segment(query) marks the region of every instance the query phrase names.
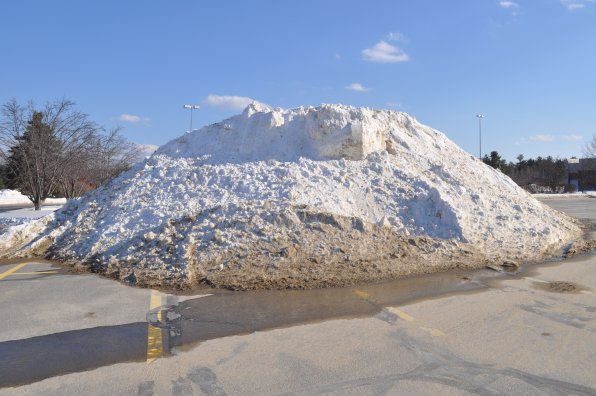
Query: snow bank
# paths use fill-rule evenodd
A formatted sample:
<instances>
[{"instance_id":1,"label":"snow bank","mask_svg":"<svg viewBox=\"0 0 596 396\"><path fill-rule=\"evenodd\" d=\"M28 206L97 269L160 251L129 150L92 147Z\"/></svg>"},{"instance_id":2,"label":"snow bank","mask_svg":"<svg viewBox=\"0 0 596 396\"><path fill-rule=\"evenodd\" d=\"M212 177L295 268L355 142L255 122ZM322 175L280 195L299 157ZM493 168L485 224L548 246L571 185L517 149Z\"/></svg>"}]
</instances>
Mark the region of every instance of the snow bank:
<instances>
[{"instance_id":1,"label":"snow bank","mask_svg":"<svg viewBox=\"0 0 596 396\"><path fill-rule=\"evenodd\" d=\"M0 206L25 206L32 205L31 201L26 196L15 190L4 189L0 191ZM67 201L63 198L49 198L44 201L44 205L62 205Z\"/></svg>"},{"instance_id":2,"label":"snow bank","mask_svg":"<svg viewBox=\"0 0 596 396\"><path fill-rule=\"evenodd\" d=\"M536 260L554 252L581 233L573 220L541 204L499 171L490 168L452 143L442 133L423 125L405 113L335 105L272 110L252 104L240 115L185 135L161 147L153 156L98 190L56 212L55 217L33 240L5 237L0 240L0 249L10 254L30 255L29 246L47 246L49 257L68 261L138 284L190 285L199 282L238 288L275 287L309 287L351 283L460 267L476 267L511 260Z\"/></svg>"},{"instance_id":3,"label":"snow bank","mask_svg":"<svg viewBox=\"0 0 596 396\"><path fill-rule=\"evenodd\" d=\"M542 193L532 194L533 197L543 200L554 199L571 199L592 198L596 198L596 191L583 191L581 192L568 193L556 194L548 194Z\"/></svg>"},{"instance_id":4,"label":"snow bank","mask_svg":"<svg viewBox=\"0 0 596 396\"><path fill-rule=\"evenodd\" d=\"M4 190L0 190L0 205L12 205L27 204L31 202L26 196L22 195L19 191L6 189L2 189Z\"/></svg>"}]
</instances>

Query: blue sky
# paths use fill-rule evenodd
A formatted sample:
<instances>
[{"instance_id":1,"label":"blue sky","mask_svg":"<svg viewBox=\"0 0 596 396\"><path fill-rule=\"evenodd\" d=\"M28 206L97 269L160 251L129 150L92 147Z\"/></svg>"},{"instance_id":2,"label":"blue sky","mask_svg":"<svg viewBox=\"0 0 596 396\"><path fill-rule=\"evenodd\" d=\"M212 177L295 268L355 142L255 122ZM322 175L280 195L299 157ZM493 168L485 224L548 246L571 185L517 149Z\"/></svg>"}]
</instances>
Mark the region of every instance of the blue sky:
<instances>
[{"instance_id":1,"label":"blue sky","mask_svg":"<svg viewBox=\"0 0 596 396\"><path fill-rule=\"evenodd\" d=\"M404 111L444 133L470 153L478 154L478 125L475 114L483 112L483 151L497 150L512 162L520 152L529 157L550 155L564 157L580 155L582 146L596 133L596 0L501 0L283 1L34 1L22 0L3 3L0 15L0 104L14 97L22 103L31 99L38 103L64 96L75 101L80 109L104 126L123 125L125 137L139 143L160 145L188 130L188 112L181 107L186 103L198 103L202 108L194 113L194 127L218 121L236 113L249 97L276 107L338 103Z\"/></svg>"}]
</instances>

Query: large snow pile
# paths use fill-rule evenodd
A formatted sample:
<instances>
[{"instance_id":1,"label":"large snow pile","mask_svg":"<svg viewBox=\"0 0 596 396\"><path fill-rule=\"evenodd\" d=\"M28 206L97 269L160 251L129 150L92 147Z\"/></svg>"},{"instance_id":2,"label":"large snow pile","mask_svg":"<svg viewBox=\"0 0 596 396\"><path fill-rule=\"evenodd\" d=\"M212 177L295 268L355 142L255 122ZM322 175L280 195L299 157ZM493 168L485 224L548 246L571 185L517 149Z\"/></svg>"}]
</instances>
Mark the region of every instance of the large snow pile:
<instances>
[{"instance_id":1,"label":"large snow pile","mask_svg":"<svg viewBox=\"0 0 596 396\"><path fill-rule=\"evenodd\" d=\"M27 226L16 227L0 240L0 249L7 255L43 254L138 284L190 285L200 282L239 288L278 287L310 287L350 283L459 267L476 267L513 260L536 260L553 253L581 233L573 220L539 203L507 177L464 152L441 133L423 125L405 113L335 105L272 110L253 103L241 114L185 135L161 147L152 157L79 201L70 203L53 216Z\"/></svg>"}]
</instances>

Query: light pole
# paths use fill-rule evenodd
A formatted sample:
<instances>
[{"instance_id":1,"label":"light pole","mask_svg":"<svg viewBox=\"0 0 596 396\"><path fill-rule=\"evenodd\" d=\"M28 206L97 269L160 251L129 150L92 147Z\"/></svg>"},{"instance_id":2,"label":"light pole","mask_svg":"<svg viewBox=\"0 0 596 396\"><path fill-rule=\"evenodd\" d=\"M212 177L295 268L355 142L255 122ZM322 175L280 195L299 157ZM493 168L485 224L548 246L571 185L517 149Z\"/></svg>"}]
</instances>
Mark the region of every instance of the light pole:
<instances>
[{"instance_id":1,"label":"light pole","mask_svg":"<svg viewBox=\"0 0 596 396\"><path fill-rule=\"evenodd\" d=\"M476 117L478 118L479 122L479 159L482 160L482 127L481 129L482 124L481 122L482 120L485 116L481 114L477 114Z\"/></svg>"},{"instance_id":2,"label":"light pole","mask_svg":"<svg viewBox=\"0 0 596 396\"><path fill-rule=\"evenodd\" d=\"M192 132L192 113L193 109L198 109L201 107L198 105L193 105L185 104L183 107L186 109L190 109L190 126L189 133Z\"/></svg>"}]
</instances>

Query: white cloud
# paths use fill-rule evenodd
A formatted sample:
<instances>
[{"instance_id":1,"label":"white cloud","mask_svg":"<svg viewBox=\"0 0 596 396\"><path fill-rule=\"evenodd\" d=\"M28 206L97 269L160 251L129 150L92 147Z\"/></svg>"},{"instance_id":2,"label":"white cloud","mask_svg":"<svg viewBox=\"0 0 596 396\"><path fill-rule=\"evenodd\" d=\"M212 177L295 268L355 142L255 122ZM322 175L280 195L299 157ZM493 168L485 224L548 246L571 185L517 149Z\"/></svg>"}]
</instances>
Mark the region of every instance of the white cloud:
<instances>
[{"instance_id":1,"label":"white cloud","mask_svg":"<svg viewBox=\"0 0 596 396\"><path fill-rule=\"evenodd\" d=\"M346 89L359 92L365 92L370 90L369 88L365 87L359 83L357 83L355 82L345 87Z\"/></svg>"},{"instance_id":2,"label":"white cloud","mask_svg":"<svg viewBox=\"0 0 596 396\"><path fill-rule=\"evenodd\" d=\"M575 10L585 8L585 4L581 3L568 3L566 6L568 10Z\"/></svg>"},{"instance_id":3,"label":"white cloud","mask_svg":"<svg viewBox=\"0 0 596 396\"><path fill-rule=\"evenodd\" d=\"M391 32L386 35L386 39L389 41L397 41L406 42L408 41L406 37L401 33L397 32Z\"/></svg>"},{"instance_id":4,"label":"white cloud","mask_svg":"<svg viewBox=\"0 0 596 396\"><path fill-rule=\"evenodd\" d=\"M583 137L580 135L575 135L571 134L573 135L562 135L560 136L562 140L569 141L578 141L583 140Z\"/></svg>"},{"instance_id":5,"label":"white cloud","mask_svg":"<svg viewBox=\"0 0 596 396\"><path fill-rule=\"evenodd\" d=\"M236 110L242 110L248 106L251 102L257 102L253 99L248 97L241 96L237 96L221 95L209 94L203 102L204 104L216 107L229 109Z\"/></svg>"},{"instance_id":6,"label":"white cloud","mask_svg":"<svg viewBox=\"0 0 596 396\"><path fill-rule=\"evenodd\" d=\"M131 123L137 123L141 121L141 117L136 115L122 114L118 117L118 120Z\"/></svg>"},{"instance_id":7,"label":"white cloud","mask_svg":"<svg viewBox=\"0 0 596 396\"><path fill-rule=\"evenodd\" d=\"M409 60L409 55L404 52L400 47L394 46L383 40L380 41L372 47L362 50L363 59L367 61L373 62L386 63L392 63L405 62Z\"/></svg>"},{"instance_id":8,"label":"white cloud","mask_svg":"<svg viewBox=\"0 0 596 396\"><path fill-rule=\"evenodd\" d=\"M594 0L561 0L561 4L570 11L579 10L585 8L588 4L593 3L596 1Z\"/></svg>"},{"instance_id":9,"label":"white cloud","mask_svg":"<svg viewBox=\"0 0 596 396\"><path fill-rule=\"evenodd\" d=\"M399 108L402 107L402 104L398 102L389 102L385 104L389 107L395 108Z\"/></svg>"},{"instance_id":10,"label":"white cloud","mask_svg":"<svg viewBox=\"0 0 596 396\"><path fill-rule=\"evenodd\" d=\"M512 1L503 0L499 2L499 6L502 8L510 9L511 8L518 8L519 6L516 2Z\"/></svg>"},{"instance_id":11,"label":"white cloud","mask_svg":"<svg viewBox=\"0 0 596 396\"><path fill-rule=\"evenodd\" d=\"M528 137L530 138L528 139L532 141L547 142L551 142L555 140L555 136L547 134L539 134Z\"/></svg>"}]
</instances>

